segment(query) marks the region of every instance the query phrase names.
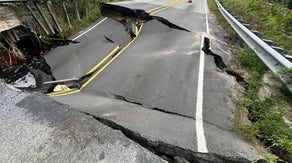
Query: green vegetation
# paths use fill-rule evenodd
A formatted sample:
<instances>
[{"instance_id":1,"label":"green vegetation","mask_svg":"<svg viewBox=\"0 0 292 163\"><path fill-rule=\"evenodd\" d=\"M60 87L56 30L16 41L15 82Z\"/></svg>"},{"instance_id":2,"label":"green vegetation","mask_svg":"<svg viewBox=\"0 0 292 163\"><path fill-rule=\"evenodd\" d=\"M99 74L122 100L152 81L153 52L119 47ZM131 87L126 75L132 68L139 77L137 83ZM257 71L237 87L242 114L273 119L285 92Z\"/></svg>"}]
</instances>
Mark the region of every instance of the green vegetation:
<instances>
[{"instance_id":1,"label":"green vegetation","mask_svg":"<svg viewBox=\"0 0 292 163\"><path fill-rule=\"evenodd\" d=\"M275 42L279 43L280 47L288 50L290 55L292 51L292 12L286 8L279 4L268 5L259 1L253 0L221 0L222 4L223 4L231 10L237 15L250 24L254 29L259 31L263 34L263 38L275 41Z\"/></svg>"},{"instance_id":2,"label":"green vegetation","mask_svg":"<svg viewBox=\"0 0 292 163\"><path fill-rule=\"evenodd\" d=\"M260 145L260 144L264 145L266 149L264 153L265 158L270 162L276 162L282 159L267 153L269 150L274 151L276 149L282 153L280 157L286 160L292 159L292 96L285 86L279 80L276 76L270 73L266 67L260 60L252 50L246 47L242 48L238 47L234 50L236 63L231 63L238 67L247 71L250 76L248 78L248 87L242 97L235 97L234 100L237 105L235 110L234 129L242 134L256 144ZM252 25L253 28L263 33L264 37L275 41L291 52L292 46L291 42L292 24L292 13L285 8L277 4L271 6L254 0L221 0L224 5L238 15L244 20ZM231 37L234 32L222 16L213 0L208 0L210 10L215 14L220 25L224 27ZM266 88L270 91L268 95L261 95L262 88ZM291 69L284 69L281 73L291 74ZM263 78L267 78L269 75L268 81L263 82ZM252 122L246 122L248 117ZM273 147L281 147L279 149Z\"/></svg>"},{"instance_id":3,"label":"green vegetation","mask_svg":"<svg viewBox=\"0 0 292 163\"><path fill-rule=\"evenodd\" d=\"M278 3L282 5L287 7L288 9L292 9L292 0L261 0L263 1L271 3Z\"/></svg>"},{"instance_id":4,"label":"green vegetation","mask_svg":"<svg viewBox=\"0 0 292 163\"><path fill-rule=\"evenodd\" d=\"M99 6L95 4L94 0L88 0L89 14L88 16L85 16L85 4L84 0L78 0L78 6L79 14L81 19L79 21L77 18L74 7L74 3L71 1L67 1L65 0L66 4L66 7L71 21L72 27L73 28L69 28L65 19L64 12L61 5L59 1L52 1L53 3L52 5L55 13L56 13L59 24L60 22L61 27L64 31L62 33L64 37L68 37L83 29L87 27L99 18L101 15ZM96 0L96 4L103 2L115 2L120 0Z\"/></svg>"},{"instance_id":5,"label":"green vegetation","mask_svg":"<svg viewBox=\"0 0 292 163\"><path fill-rule=\"evenodd\" d=\"M64 0L69 17L71 22L72 28L69 28L69 27L66 20L64 12L62 7L60 1L51 1L51 6L56 18L62 29L62 35L66 38L87 27L95 21L101 16L100 7L99 9L98 3L105 2L112 2L121 1L119 0L88 0L88 6L89 12L88 16L85 16L85 0L78 0L78 9L81 20L78 20L76 15L73 1L65 0ZM27 11L26 7L21 3L15 3L11 4L5 4L9 7L15 11L15 12L24 24L28 26L38 32L38 33L45 34L37 23L31 18L31 14ZM52 26L54 27L54 24L52 19L44 4L40 4L40 6L43 10L44 11L47 18ZM45 26L48 30L48 28L38 12L35 8L33 3L29 3L31 7Z\"/></svg>"}]
</instances>

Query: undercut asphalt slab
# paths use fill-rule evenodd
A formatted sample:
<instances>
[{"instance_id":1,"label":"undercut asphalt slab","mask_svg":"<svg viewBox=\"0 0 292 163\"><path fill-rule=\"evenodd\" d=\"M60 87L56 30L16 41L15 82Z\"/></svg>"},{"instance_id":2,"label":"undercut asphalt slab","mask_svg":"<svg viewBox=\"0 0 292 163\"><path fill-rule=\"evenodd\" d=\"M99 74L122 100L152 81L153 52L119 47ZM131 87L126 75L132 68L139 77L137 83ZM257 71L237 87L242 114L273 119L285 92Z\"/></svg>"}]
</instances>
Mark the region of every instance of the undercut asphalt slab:
<instances>
[{"instance_id":1,"label":"undercut asphalt slab","mask_svg":"<svg viewBox=\"0 0 292 163\"><path fill-rule=\"evenodd\" d=\"M66 105L61 104L41 94L34 94L17 91L8 87L0 80L0 106L1 110L0 115L0 158L1 162L134 162L138 163L145 162L166 162L143 147L124 136L120 131L114 130L99 122L91 116L85 114L70 108Z\"/></svg>"}]
</instances>

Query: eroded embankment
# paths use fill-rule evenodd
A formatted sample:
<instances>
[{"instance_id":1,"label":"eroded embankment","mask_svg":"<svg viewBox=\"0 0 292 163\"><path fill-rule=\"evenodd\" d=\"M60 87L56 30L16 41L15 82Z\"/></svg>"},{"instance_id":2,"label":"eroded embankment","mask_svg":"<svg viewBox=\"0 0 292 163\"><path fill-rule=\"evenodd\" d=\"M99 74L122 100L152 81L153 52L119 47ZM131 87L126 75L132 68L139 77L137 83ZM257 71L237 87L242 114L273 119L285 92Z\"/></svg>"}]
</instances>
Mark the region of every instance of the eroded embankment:
<instances>
[{"instance_id":1,"label":"eroded embankment","mask_svg":"<svg viewBox=\"0 0 292 163\"><path fill-rule=\"evenodd\" d=\"M4 79L6 83L8 83L25 90L40 90L41 87L44 80L55 80L50 67L44 58L44 56L47 52L56 47L61 46L67 45L71 43L78 43L70 40L63 39L60 34L51 35L47 36L42 36L23 25L20 25L13 28L1 32L0 39L0 78ZM31 81L34 80L35 82L30 83L26 80L27 76L31 76L29 80ZM11 33L16 33L13 35L9 34Z\"/></svg>"}]
</instances>

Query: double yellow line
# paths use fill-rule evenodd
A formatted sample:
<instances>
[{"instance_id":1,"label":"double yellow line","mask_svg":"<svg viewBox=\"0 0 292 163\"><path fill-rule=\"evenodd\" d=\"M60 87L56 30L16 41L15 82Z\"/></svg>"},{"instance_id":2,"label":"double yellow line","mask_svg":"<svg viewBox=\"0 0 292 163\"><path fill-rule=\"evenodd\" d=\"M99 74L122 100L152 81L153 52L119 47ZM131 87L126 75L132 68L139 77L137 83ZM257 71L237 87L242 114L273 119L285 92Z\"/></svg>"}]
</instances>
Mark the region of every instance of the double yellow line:
<instances>
[{"instance_id":1,"label":"double yellow line","mask_svg":"<svg viewBox=\"0 0 292 163\"><path fill-rule=\"evenodd\" d=\"M120 49L120 45L117 46L110 52L96 65L85 74L87 75L97 70L100 66L104 64L105 62L106 61ZM48 94L50 96L59 96L75 93L77 92L74 92L78 90L75 89L68 89L70 90L66 90L57 92L53 92ZM86 86L88 84L87 82ZM81 85L84 86L84 85L85 84Z\"/></svg>"},{"instance_id":2,"label":"double yellow line","mask_svg":"<svg viewBox=\"0 0 292 163\"><path fill-rule=\"evenodd\" d=\"M157 7L149 10L146 12L150 13L150 15L156 14L157 13L161 11L169 8L183 2L183 0L176 0L172 1L162 6Z\"/></svg>"},{"instance_id":3,"label":"double yellow line","mask_svg":"<svg viewBox=\"0 0 292 163\"><path fill-rule=\"evenodd\" d=\"M106 68L118 57L120 56L120 54L124 52L136 39L140 33L143 26L143 22L140 27L137 27L136 25L136 37L131 40L128 44L119 51L119 49L122 47L118 46L117 46L110 52L97 64L85 74L87 75L96 71L84 84L83 83L79 89L71 89L63 91L49 93L48 96L54 97L68 95L73 94L79 92L84 88L94 79ZM184 0L175 0L171 2L166 4L166 5L155 8L147 11L148 12L152 15L161 11L169 8L182 2ZM110 57L112 57L113 58L109 60Z\"/></svg>"},{"instance_id":4,"label":"double yellow line","mask_svg":"<svg viewBox=\"0 0 292 163\"><path fill-rule=\"evenodd\" d=\"M48 95L52 97L61 96L72 94L79 92L84 88L94 79L106 68L118 57L135 41L140 33L143 26L143 24L141 24L141 25L137 30L136 37L133 39L122 49L115 55L113 57L113 53L114 55L120 47L121 46L118 46L113 50L101 61L90 70L85 74L87 74L91 73L97 70L99 70L93 74L79 89L74 89L63 91L58 92L54 92L49 94ZM111 57L112 57L106 64L105 62ZM101 69L98 69L99 68Z\"/></svg>"}]
</instances>

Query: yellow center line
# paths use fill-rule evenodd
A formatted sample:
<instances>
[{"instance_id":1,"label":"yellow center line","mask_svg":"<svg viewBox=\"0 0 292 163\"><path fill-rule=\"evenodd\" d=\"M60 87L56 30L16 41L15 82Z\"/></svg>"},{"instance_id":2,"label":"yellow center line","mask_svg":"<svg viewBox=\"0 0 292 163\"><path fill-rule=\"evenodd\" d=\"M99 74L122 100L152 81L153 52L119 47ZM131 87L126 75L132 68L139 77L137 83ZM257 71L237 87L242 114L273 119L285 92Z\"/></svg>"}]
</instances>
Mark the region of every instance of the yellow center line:
<instances>
[{"instance_id":1,"label":"yellow center line","mask_svg":"<svg viewBox=\"0 0 292 163\"><path fill-rule=\"evenodd\" d=\"M96 77L109 65L123 52L135 41L141 30L143 26L143 25L142 23L140 28L141 29L139 29L136 37L132 40L116 55L104 66L96 73L88 80L81 86L81 90L87 85Z\"/></svg>"},{"instance_id":2,"label":"yellow center line","mask_svg":"<svg viewBox=\"0 0 292 163\"><path fill-rule=\"evenodd\" d=\"M52 96L50 95L56 95L62 93L64 93L72 91L72 89L67 90L63 91L53 92L46 95Z\"/></svg>"},{"instance_id":3,"label":"yellow center line","mask_svg":"<svg viewBox=\"0 0 292 163\"><path fill-rule=\"evenodd\" d=\"M162 6L157 7L146 11L150 13L151 13L157 10L160 10L161 9L172 5L178 1L182 1L180 0L174 0Z\"/></svg>"},{"instance_id":4,"label":"yellow center line","mask_svg":"<svg viewBox=\"0 0 292 163\"><path fill-rule=\"evenodd\" d=\"M136 37L132 40L108 62L92 76L79 88L81 89L73 89L64 91L56 92L48 94L50 96L62 96L72 94L79 92L84 88L94 79L106 68L123 52L134 42L140 33L141 30L143 26L143 24L142 23L140 28L139 29L136 25ZM166 4L166 5L155 8L147 11L148 12L150 12L150 15L154 14L169 8L183 2L183 0L175 0L171 2ZM112 56L119 48L120 50L120 46L118 46L110 52L105 58L85 74L88 74L93 72L97 69L107 60L108 60L110 56Z\"/></svg>"},{"instance_id":5,"label":"yellow center line","mask_svg":"<svg viewBox=\"0 0 292 163\"><path fill-rule=\"evenodd\" d=\"M55 97L68 95L80 92L81 90L82 89L78 89L73 91L65 93L64 93L53 95L51 95L49 94L50 97Z\"/></svg>"},{"instance_id":6,"label":"yellow center line","mask_svg":"<svg viewBox=\"0 0 292 163\"><path fill-rule=\"evenodd\" d=\"M116 51L117 53L117 51L120 47L120 45L117 46L111 51L105 56L107 57L105 57L96 65L86 73L86 75L93 72L94 71L98 68L107 60L108 60L108 58L112 56ZM50 96L66 93L72 91L74 91L74 89L72 90L71 88L70 90L66 90L62 91L54 92L48 94L46 94Z\"/></svg>"},{"instance_id":7,"label":"yellow center line","mask_svg":"<svg viewBox=\"0 0 292 163\"><path fill-rule=\"evenodd\" d=\"M157 7L153 9L147 10L146 12L150 13L165 7L166 6L161 6Z\"/></svg>"},{"instance_id":8,"label":"yellow center line","mask_svg":"<svg viewBox=\"0 0 292 163\"><path fill-rule=\"evenodd\" d=\"M94 71L99 67L110 57L120 48L120 45L117 46L104 58L96 65L90 70L86 73L86 75L93 72Z\"/></svg>"},{"instance_id":9,"label":"yellow center line","mask_svg":"<svg viewBox=\"0 0 292 163\"><path fill-rule=\"evenodd\" d=\"M172 3L172 4L164 6L163 8L157 10L150 13L150 15L152 15L162 11L176 5L183 2L183 0L177 0Z\"/></svg>"},{"instance_id":10,"label":"yellow center line","mask_svg":"<svg viewBox=\"0 0 292 163\"><path fill-rule=\"evenodd\" d=\"M141 24L141 26L137 32L137 36L132 40L122 49L108 62L92 76L80 87L80 89L69 92L57 94L55 95L48 95L52 97L67 95L72 94L79 92L84 88L94 79L106 68L122 53L135 41L140 33L141 30L143 26L143 24Z\"/></svg>"}]
</instances>

